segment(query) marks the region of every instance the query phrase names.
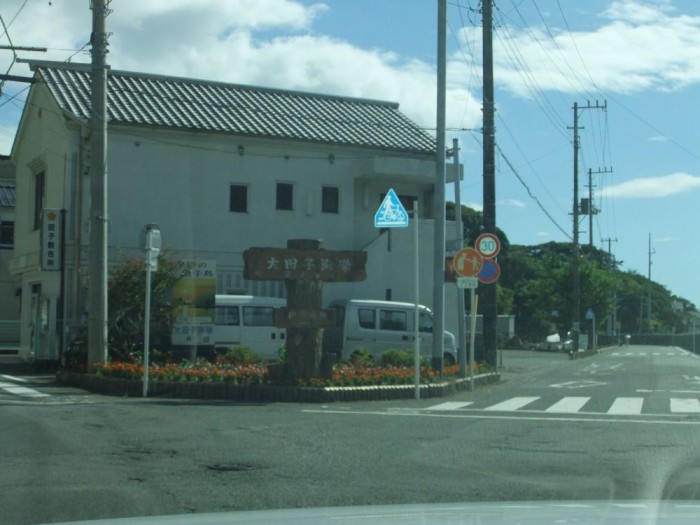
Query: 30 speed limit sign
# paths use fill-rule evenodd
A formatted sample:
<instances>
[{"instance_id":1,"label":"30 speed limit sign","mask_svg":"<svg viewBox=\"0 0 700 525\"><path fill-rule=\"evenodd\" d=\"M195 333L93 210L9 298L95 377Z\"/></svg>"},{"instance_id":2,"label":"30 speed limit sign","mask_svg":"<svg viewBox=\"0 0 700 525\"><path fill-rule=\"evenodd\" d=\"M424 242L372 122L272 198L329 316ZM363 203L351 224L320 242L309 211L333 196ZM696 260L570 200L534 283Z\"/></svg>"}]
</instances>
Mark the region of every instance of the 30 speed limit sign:
<instances>
[{"instance_id":1,"label":"30 speed limit sign","mask_svg":"<svg viewBox=\"0 0 700 525\"><path fill-rule=\"evenodd\" d=\"M500 241L496 235L489 233L483 233L476 239L475 246L476 250L485 258L493 258L497 256L500 250Z\"/></svg>"}]
</instances>

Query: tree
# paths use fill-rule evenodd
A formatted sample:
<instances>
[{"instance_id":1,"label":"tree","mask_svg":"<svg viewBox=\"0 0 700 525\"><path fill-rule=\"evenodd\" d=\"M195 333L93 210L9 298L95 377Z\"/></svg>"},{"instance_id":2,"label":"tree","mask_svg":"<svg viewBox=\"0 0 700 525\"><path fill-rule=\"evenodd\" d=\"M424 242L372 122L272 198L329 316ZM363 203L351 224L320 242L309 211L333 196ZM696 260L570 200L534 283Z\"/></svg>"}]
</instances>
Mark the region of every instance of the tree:
<instances>
[{"instance_id":1,"label":"tree","mask_svg":"<svg viewBox=\"0 0 700 525\"><path fill-rule=\"evenodd\" d=\"M111 360L127 360L134 354L142 351L144 342L145 298L145 260L141 258L130 258L112 270L109 280L109 325L108 342L109 356ZM160 254L158 261L158 269L152 275L151 300L151 340L154 347L162 349L169 348L169 343L172 324L172 307L171 290L180 277L182 270L181 263L172 259L166 254Z\"/></svg>"}]
</instances>

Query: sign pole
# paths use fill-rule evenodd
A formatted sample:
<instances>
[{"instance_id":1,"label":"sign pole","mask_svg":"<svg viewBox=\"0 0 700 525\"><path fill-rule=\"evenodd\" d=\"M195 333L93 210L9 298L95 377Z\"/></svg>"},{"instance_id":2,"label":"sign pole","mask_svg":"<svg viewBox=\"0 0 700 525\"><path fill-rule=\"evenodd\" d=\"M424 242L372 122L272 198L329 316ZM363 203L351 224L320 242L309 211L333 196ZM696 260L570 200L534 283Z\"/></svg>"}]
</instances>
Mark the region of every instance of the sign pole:
<instances>
[{"instance_id":1,"label":"sign pole","mask_svg":"<svg viewBox=\"0 0 700 525\"><path fill-rule=\"evenodd\" d=\"M475 357L475 338L478 298L475 293L475 289L471 288L471 302L470 309L471 307L470 330L470 344L469 357L470 365L469 369L470 373L470 390L474 391L475 387L474 382L474 371L475 365L474 361Z\"/></svg>"},{"instance_id":2,"label":"sign pole","mask_svg":"<svg viewBox=\"0 0 700 525\"><path fill-rule=\"evenodd\" d=\"M161 233L156 224L148 224L142 231L142 244L146 251L146 282L145 301L144 324L144 341L143 364L144 369L143 376L143 389L142 393L143 397L147 397L148 392L149 372L150 323L151 287L151 272L157 269L157 258L160 252L161 246Z\"/></svg>"},{"instance_id":3,"label":"sign pole","mask_svg":"<svg viewBox=\"0 0 700 525\"><path fill-rule=\"evenodd\" d=\"M414 281L415 303L414 312L414 365L415 369L414 373L415 395L415 399L420 399L420 348L419 325L419 267L418 222L418 202L414 201L413 219L414 225L414 266L415 270Z\"/></svg>"},{"instance_id":4,"label":"sign pole","mask_svg":"<svg viewBox=\"0 0 700 525\"><path fill-rule=\"evenodd\" d=\"M150 324L151 283L151 252L149 249L146 264L146 286L145 303L144 326L144 345L143 364L144 368L143 375L143 397L147 397L149 377L149 356Z\"/></svg>"}]
</instances>

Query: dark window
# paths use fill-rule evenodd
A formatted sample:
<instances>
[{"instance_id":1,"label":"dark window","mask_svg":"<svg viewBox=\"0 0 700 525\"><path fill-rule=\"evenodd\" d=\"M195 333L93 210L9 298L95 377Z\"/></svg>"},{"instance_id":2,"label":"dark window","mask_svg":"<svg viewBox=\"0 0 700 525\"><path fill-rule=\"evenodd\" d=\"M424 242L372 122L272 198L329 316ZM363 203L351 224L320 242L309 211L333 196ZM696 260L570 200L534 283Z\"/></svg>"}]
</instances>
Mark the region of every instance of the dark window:
<instances>
[{"instance_id":1,"label":"dark window","mask_svg":"<svg viewBox=\"0 0 700 525\"><path fill-rule=\"evenodd\" d=\"M14 222L8 221L2 221L0 224L0 247L12 247L14 244Z\"/></svg>"},{"instance_id":2,"label":"dark window","mask_svg":"<svg viewBox=\"0 0 700 525\"><path fill-rule=\"evenodd\" d=\"M216 306L216 325L224 325L235 326L240 325L240 321L239 306Z\"/></svg>"},{"instance_id":3,"label":"dark window","mask_svg":"<svg viewBox=\"0 0 700 525\"><path fill-rule=\"evenodd\" d=\"M248 188L246 185L232 184L230 186L230 197L229 212L239 212L244 213L248 212Z\"/></svg>"},{"instance_id":4,"label":"dark window","mask_svg":"<svg viewBox=\"0 0 700 525\"><path fill-rule=\"evenodd\" d=\"M419 332L433 332L433 319L431 315L426 312L419 312Z\"/></svg>"},{"instance_id":5,"label":"dark window","mask_svg":"<svg viewBox=\"0 0 700 525\"><path fill-rule=\"evenodd\" d=\"M339 190L337 187L327 186L323 186L322 191L322 213L332 213L336 214L339 213Z\"/></svg>"},{"instance_id":6,"label":"dark window","mask_svg":"<svg viewBox=\"0 0 700 525\"><path fill-rule=\"evenodd\" d=\"M359 323L360 327L367 329L375 329L375 311L371 309L358 309L358 315Z\"/></svg>"},{"instance_id":7,"label":"dark window","mask_svg":"<svg viewBox=\"0 0 700 525\"><path fill-rule=\"evenodd\" d=\"M382 310L380 312L380 330L407 331L407 312L398 310Z\"/></svg>"},{"instance_id":8,"label":"dark window","mask_svg":"<svg viewBox=\"0 0 700 525\"><path fill-rule=\"evenodd\" d=\"M274 307L243 307L243 325L248 326L275 326L274 317Z\"/></svg>"},{"instance_id":9,"label":"dark window","mask_svg":"<svg viewBox=\"0 0 700 525\"><path fill-rule=\"evenodd\" d=\"M293 184L289 183L277 183L276 196L276 210L293 210Z\"/></svg>"},{"instance_id":10,"label":"dark window","mask_svg":"<svg viewBox=\"0 0 700 525\"><path fill-rule=\"evenodd\" d=\"M34 207L34 222L33 226L34 230L39 229L41 226L43 215L45 192L45 172L43 171L35 174L35 184Z\"/></svg>"}]
</instances>

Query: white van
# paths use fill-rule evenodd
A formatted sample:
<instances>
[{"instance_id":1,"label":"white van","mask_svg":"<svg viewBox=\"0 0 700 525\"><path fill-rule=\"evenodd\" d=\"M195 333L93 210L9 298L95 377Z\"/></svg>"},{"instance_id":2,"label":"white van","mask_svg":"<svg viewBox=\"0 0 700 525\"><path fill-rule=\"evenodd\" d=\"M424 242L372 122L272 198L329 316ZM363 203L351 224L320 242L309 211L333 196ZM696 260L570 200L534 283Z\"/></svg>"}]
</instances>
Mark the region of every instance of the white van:
<instances>
[{"instance_id":1,"label":"white van","mask_svg":"<svg viewBox=\"0 0 700 525\"><path fill-rule=\"evenodd\" d=\"M335 310L336 327L324 330L323 343L323 353L336 353L343 360L349 359L356 350L365 349L377 358L385 351L391 349L399 349L414 350L414 327L415 305L411 303L373 300L350 300L345 302L331 304L331 308ZM433 314L426 306L419 305L420 354L428 358L432 358L433 330ZM444 331L444 364L449 365L457 362L456 344L454 335Z\"/></svg>"},{"instance_id":2,"label":"white van","mask_svg":"<svg viewBox=\"0 0 700 525\"><path fill-rule=\"evenodd\" d=\"M279 298L239 295L216 295L215 300L216 315L214 325L190 326L177 325L173 327L172 344L176 346L186 346L211 347L222 350L240 346L247 347L254 353L264 359L276 359L279 355L279 350L285 341L285 329L275 327L275 309L286 307L286 300Z\"/></svg>"}]
</instances>

